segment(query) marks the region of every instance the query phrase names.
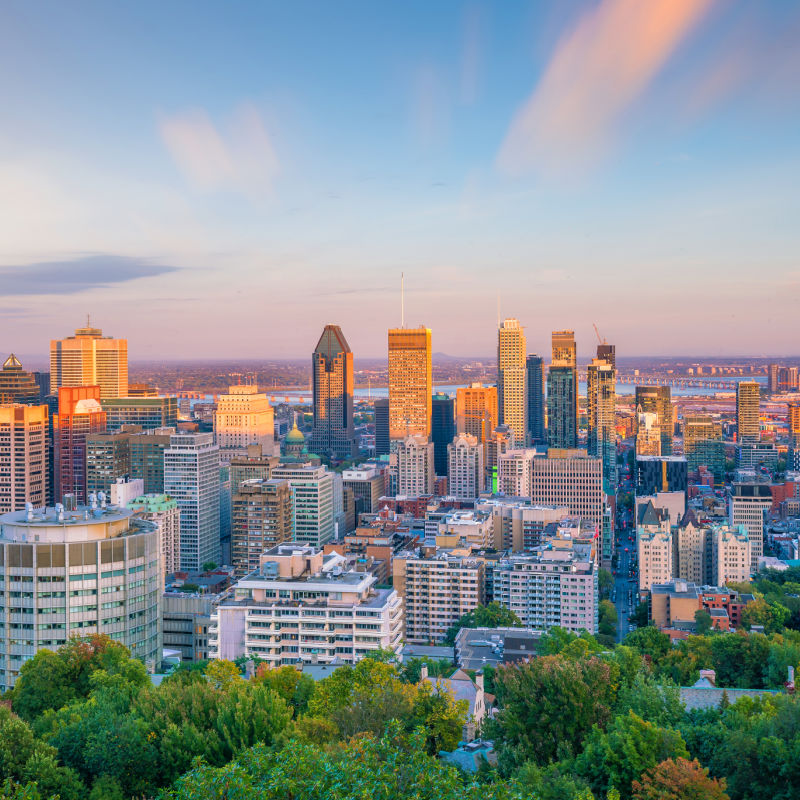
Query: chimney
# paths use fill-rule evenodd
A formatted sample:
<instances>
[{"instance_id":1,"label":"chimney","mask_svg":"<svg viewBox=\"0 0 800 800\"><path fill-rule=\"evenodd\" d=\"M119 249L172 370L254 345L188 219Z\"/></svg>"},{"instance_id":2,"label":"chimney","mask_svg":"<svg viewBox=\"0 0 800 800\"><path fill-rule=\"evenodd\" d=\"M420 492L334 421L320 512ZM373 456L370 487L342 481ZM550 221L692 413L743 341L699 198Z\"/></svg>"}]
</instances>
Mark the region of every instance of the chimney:
<instances>
[{"instance_id":1,"label":"chimney","mask_svg":"<svg viewBox=\"0 0 800 800\"><path fill-rule=\"evenodd\" d=\"M705 678L710 682L712 686L716 686L716 675L715 670L711 669L701 669L699 672L700 679Z\"/></svg>"},{"instance_id":2,"label":"chimney","mask_svg":"<svg viewBox=\"0 0 800 800\"><path fill-rule=\"evenodd\" d=\"M484 693L484 675L482 670L479 670L476 674L475 679L475 683L479 692Z\"/></svg>"},{"instance_id":3,"label":"chimney","mask_svg":"<svg viewBox=\"0 0 800 800\"><path fill-rule=\"evenodd\" d=\"M421 667L420 676L420 681L424 681L428 679L428 668L427 663L423 663Z\"/></svg>"}]
</instances>

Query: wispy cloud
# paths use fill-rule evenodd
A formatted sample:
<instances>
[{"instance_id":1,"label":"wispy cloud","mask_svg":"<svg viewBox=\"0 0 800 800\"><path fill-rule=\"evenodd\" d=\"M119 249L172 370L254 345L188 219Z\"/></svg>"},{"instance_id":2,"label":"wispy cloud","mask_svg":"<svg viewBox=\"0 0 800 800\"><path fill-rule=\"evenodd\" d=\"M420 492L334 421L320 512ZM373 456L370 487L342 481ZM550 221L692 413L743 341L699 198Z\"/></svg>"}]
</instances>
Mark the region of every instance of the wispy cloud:
<instances>
[{"instance_id":1,"label":"wispy cloud","mask_svg":"<svg viewBox=\"0 0 800 800\"><path fill-rule=\"evenodd\" d=\"M259 111L253 105L247 104L240 107L224 127L216 126L204 109L190 110L162 118L159 122L159 131L165 145L185 177L196 187L204 191L238 191L255 195L264 195L270 192L279 169L279 164L273 143Z\"/></svg>"},{"instance_id":2,"label":"wispy cloud","mask_svg":"<svg viewBox=\"0 0 800 800\"><path fill-rule=\"evenodd\" d=\"M679 46L699 24L715 0L604 0L598 6L584 13L559 42L535 90L515 115L499 154L500 168L512 173L533 170L546 172L579 169L591 164L605 151L621 116L640 96Z\"/></svg>"},{"instance_id":3,"label":"wispy cloud","mask_svg":"<svg viewBox=\"0 0 800 800\"><path fill-rule=\"evenodd\" d=\"M19 265L0 266L0 295L33 295L71 294L177 271L178 267L158 264L146 259L114 255L92 254L57 261L41 262Z\"/></svg>"}]
</instances>

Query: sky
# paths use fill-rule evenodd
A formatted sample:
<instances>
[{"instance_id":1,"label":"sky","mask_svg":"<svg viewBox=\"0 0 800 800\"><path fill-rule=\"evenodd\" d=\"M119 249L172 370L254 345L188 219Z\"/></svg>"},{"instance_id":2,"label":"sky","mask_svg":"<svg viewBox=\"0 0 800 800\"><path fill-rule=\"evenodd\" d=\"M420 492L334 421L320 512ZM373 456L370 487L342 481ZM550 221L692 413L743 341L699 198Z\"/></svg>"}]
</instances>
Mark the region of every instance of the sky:
<instances>
[{"instance_id":1,"label":"sky","mask_svg":"<svg viewBox=\"0 0 800 800\"><path fill-rule=\"evenodd\" d=\"M292 358L309 356L325 323L340 324L357 358L386 355L386 327L400 325L400 275L405 275L405 324L432 327L434 352L485 357L495 351L498 312L523 322L530 352L548 353L550 330L574 328L580 355L595 347L594 322L620 355L795 355L800 346L800 4L787 0L587 0L475 2L308 2L61 2L6 0L0 12L0 353L45 354L49 344L90 319L107 334L128 339L130 358Z\"/></svg>"}]
</instances>

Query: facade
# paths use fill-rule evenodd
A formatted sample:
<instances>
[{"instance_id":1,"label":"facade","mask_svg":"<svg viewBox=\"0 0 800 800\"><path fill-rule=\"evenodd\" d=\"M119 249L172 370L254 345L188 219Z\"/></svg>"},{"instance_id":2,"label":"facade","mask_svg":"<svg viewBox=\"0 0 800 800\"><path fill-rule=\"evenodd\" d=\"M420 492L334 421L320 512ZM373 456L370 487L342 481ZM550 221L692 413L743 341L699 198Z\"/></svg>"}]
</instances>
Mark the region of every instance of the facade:
<instances>
[{"instance_id":1,"label":"facade","mask_svg":"<svg viewBox=\"0 0 800 800\"><path fill-rule=\"evenodd\" d=\"M497 356L498 372L497 387L499 424L506 424L513 432L516 440L521 443L526 441L527 433L527 380L526 357L526 338L523 329L518 320L509 317L501 323L498 332L498 345Z\"/></svg>"},{"instance_id":2,"label":"facade","mask_svg":"<svg viewBox=\"0 0 800 800\"><path fill-rule=\"evenodd\" d=\"M309 545L320 548L334 539L334 475L323 466L316 466L309 464L281 464L272 471L272 479L288 481L292 494L292 507L295 541L301 545Z\"/></svg>"},{"instance_id":3,"label":"facade","mask_svg":"<svg viewBox=\"0 0 800 800\"><path fill-rule=\"evenodd\" d=\"M671 391L669 386L636 386L635 395L635 407L645 413L654 413L661 437L660 456L668 456L672 455L672 439L674 427L673 418L674 414L671 399Z\"/></svg>"},{"instance_id":4,"label":"facade","mask_svg":"<svg viewBox=\"0 0 800 800\"><path fill-rule=\"evenodd\" d=\"M375 441L375 456L387 455L390 453L389 402L389 398L380 398L375 400L373 405L374 413Z\"/></svg>"},{"instance_id":5,"label":"facade","mask_svg":"<svg viewBox=\"0 0 800 800\"><path fill-rule=\"evenodd\" d=\"M448 494L459 499L471 500L476 499L483 489L484 472L483 447L474 436L467 434L460 434L447 446L448 458Z\"/></svg>"},{"instance_id":6,"label":"facade","mask_svg":"<svg viewBox=\"0 0 800 800\"><path fill-rule=\"evenodd\" d=\"M142 518L154 523L158 528L160 537L163 572L164 576L177 572L180 568L180 511L176 500L164 494L145 494L137 497L126 504L127 508Z\"/></svg>"},{"instance_id":7,"label":"facade","mask_svg":"<svg viewBox=\"0 0 800 800\"><path fill-rule=\"evenodd\" d=\"M215 596L206 594L191 594L184 592L168 592L163 595L162 605L163 609L163 645L165 650L176 650L180 652L182 662L197 662L209 659L208 639L211 616Z\"/></svg>"},{"instance_id":8,"label":"facade","mask_svg":"<svg viewBox=\"0 0 800 800\"><path fill-rule=\"evenodd\" d=\"M577 634L584 630L596 635L598 628L599 602L598 567L587 545L574 544L571 548L540 547L532 554L511 556L499 562L494 570L494 600L517 614L525 628L544 631L556 626Z\"/></svg>"},{"instance_id":9,"label":"facade","mask_svg":"<svg viewBox=\"0 0 800 800\"><path fill-rule=\"evenodd\" d=\"M497 491L510 497L529 497L531 493L533 468L533 464L536 458L537 452L534 448L511 449L498 455Z\"/></svg>"},{"instance_id":10,"label":"facade","mask_svg":"<svg viewBox=\"0 0 800 800\"><path fill-rule=\"evenodd\" d=\"M577 396L576 369L572 366L557 364L552 364L548 372L547 381L547 388L548 442L550 447L571 449L577 447L578 430L577 425Z\"/></svg>"},{"instance_id":11,"label":"facade","mask_svg":"<svg viewBox=\"0 0 800 800\"><path fill-rule=\"evenodd\" d=\"M153 429L147 433L140 433L132 435L129 441L130 451L130 472L132 478L141 478L144 482L144 494L160 494L164 492L164 451L169 448L171 437L175 432L174 428Z\"/></svg>"},{"instance_id":12,"label":"facade","mask_svg":"<svg viewBox=\"0 0 800 800\"><path fill-rule=\"evenodd\" d=\"M5 361L0 372L0 404L6 405L15 404L40 404L41 393L33 374L23 370L21 363L13 353Z\"/></svg>"},{"instance_id":13,"label":"facade","mask_svg":"<svg viewBox=\"0 0 800 800\"><path fill-rule=\"evenodd\" d=\"M778 384L780 365L775 363L773 363L768 365L767 370L767 390L769 394L774 394L778 393Z\"/></svg>"},{"instance_id":14,"label":"facade","mask_svg":"<svg viewBox=\"0 0 800 800\"><path fill-rule=\"evenodd\" d=\"M379 511L379 500L386 492L386 483L383 471L373 466L362 466L342 471L343 489L349 489L353 494L359 513L373 513Z\"/></svg>"},{"instance_id":15,"label":"facade","mask_svg":"<svg viewBox=\"0 0 800 800\"><path fill-rule=\"evenodd\" d=\"M749 536L746 527L715 526L711 529L712 545L712 583L716 586L724 586L729 583L740 582L746 583L750 581L752 560Z\"/></svg>"},{"instance_id":16,"label":"facade","mask_svg":"<svg viewBox=\"0 0 800 800\"><path fill-rule=\"evenodd\" d=\"M402 601L395 589L375 589L376 578L369 573L348 571L345 557L334 553L326 555L312 546L280 545L263 554L261 568L236 582L232 598L223 600L213 612L209 634L209 657L232 660L244 656L257 656L274 666L330 663L335 660L353 663L379 649L400 653L403 635Z\"/></svg>"},{"instance_id":17,"label":"facade","mask_svg":"<svg viewBox=\"0 0 800 800\"><path fill-rule=\"evenodd\" d=\"M431 332L429 328L421 327L416 329L389 329L388 334L389 431L390 439L398 440L410 435L429 437L431 433L432 373L432 357Z\"/></svg>"},{"instance_id":18,"label":"facade","mask_svg":"<svg viewBox=\"0 0 800 800\"><path fill-rule=\"evenodd\" d=\"M405 614L405 641L414 644L438 643L444 640L448 630L465 614L483 604L485 599L484 574L484 563L464 550L449 550L426 546L412 551L406 551L396 554L392 563L394 587L403 599Z\"/></svg>"},{"instance_id":19,"label":"facade","mask_svg":"<svg viewBox=\"0 0 800 800\"><path fill-rule=\"evenodd\" d=\"M789 436L789 442L791 447L796 448L800 447L800 401L794 401L787 404L787 421Z\"/></svg>"},{"instance_id":20,"label":"facade","mask_svg":"<svg viewBox=\"0 0 800 800\"><path fill-rule=\"evenodd\" d=\"M264 453L272 454L275 448L274 431L274 413L266 394L259 393L257 385L230 385L228 394L220 395L214 418L214 430L217 444L222 454L246 454L248 445L260 444Z\"/></svg>"},{"instance_id":21,"label":"facade","mask_svg":"<svg viewBox=\"0 0 800 800\"><path fill-rule=\"evenodd\" d=\"M604 361L610 365L612 369L616 371L616 362L615 345L604 342L597 345L596 354L597 359Z\"/></svg>"},{"instance_id":22,"label":"facade","mask_svg":"<svg viewBox=\"0 0 800 800\"><path fill-rule=\"evenodd\" d=\"M75 335L59 340L52 340L50 346L50 376L51 390L54 394L62 387L98 386L101 398L123 398L128 396L128 353L127 340L103 337L101 329L91 327L87 324L84 328L76 329Z\"/></svg>"},{"instance_id":23,"label":"facade","mask_svg":"<svg viewBox=\"0 0 800 800\"><path fill-rule=\"evenodd\" d=\"M169 447L164 450L164 492L175 500L180 510L180 568L185 571L199 571L206 562L220 563L220 496L219 451L211 433L176 433L171 436Z\"/></svg>"},{"instance_id":24,"label":"facade","mask_svg":"<svg viewBox=\"0 0 800 800\"><path fill-rule=\"evenodd\" d=\"M434 448L434 457L435 475L445 477L448 473L448 447L455 435L455 402L448 394L435 393L432 398L432 411L431 438Z\"/></svg>"},{"instance_id":25,"label":"facade","mask_svg":"<svg viewBox=\"0 0 800 800\"><path fill-rule=\"evenodd\" d=\"M104 432L106 428L106 416L100 405L100 386L62 386L58 393L58 413L53 419L54 435L54 498L59 502L65 494L71 494L75 496L77 503L86 503L88 496L87 490L86 447L87 438L92 434Z\"/></svg>"},{"instance_id":26,"label":"facade","mask_svg":"<svg viewBox=\"0 0 800 800\"><path fill-rule=\"evenodd\" d=\"M675 456L636 456L636 494L648 496L660 493L680 491L686 493L688 488L688 468L686 458Z\"/></svg>"},{"instance_id":27,"label":"facade","mask_svg":"<svg viewBox=\"0 0 800 800\"><path fill-rule=\"evenodd\" d=\"M435 473L434 464L434 445L424 437L411 435L398 442L397 449L397 494L408 496L433 495Z\"/></svg>"},{"instance_id":28,"label":"facade","mask_svg":"<svg viewBox=\"0 0 800 800\"><path fill-rule=\"evenodd\" d=\"M637 545L639 580L638 587L640 592L648 591L653 584L665 584L674 577L673 540L668 518L659 525L638 525L637 530Z\"/></svg>"},{"instance_id":29,"label":"facade","mask_svg":"<svg viewBox=\"0 0 800 800\"><path fill-rule=\"evenodd\" d=\"M119 431L124 425L136 425L147 431L167 427L176 427L178 420L178 406L177 397L164 397L139 396L135 397L119 397L101 399L101 405L107 416L107 430L111 432Z\"/></svg>"},{"instance_id":30,"label":"facade","mask_svg":"<svg viewBox=\"0 0 800 800\"><path fill-rule=\"evenodd\" d=\"M486 387L479 383L473 383L468 387L457 388L456 401L456 425L457 433L464 433L474 436L480 443L485 443L498 424L498 396L496 387Z\"/></svg>"},{"instance_id":31,"label":"facade","mask_svg":"<svg viewBox=\"0 0 800 800\"><path fill-rule=\"evenodd\" d=\"M247 447L245 454L233 457L229 463L231 490L231 495L237 495L240 486L244 481L257 480L268 480L271 476L271 472L280 462L279 456L265 455L261 445L254 444Z\"/></svg>"},{"instance_id":32,"label":"facade","mask_svg":"<svg viewBox=\"0 0 800 800\"><path fill-rule=\"evenodd\" d=\"M255 479L242 482L232 498L232 559L236 576L241 577L259 569L261 554L276 546L294 539L292 500L292 491L288 481L271 479Z\"/></svg>"},{"instance_id":33,"label":"facade","mask_svg":"<svg viewBox=\"0 0 800 800\"><path fill-rule=\"evenodd\" d=\"M736 463L739 468L757 468L763 466L771 470L775 470L779 459L779 451L773 442L765 441L746 441L737 445L736 450Z\"/></svg>"},{"instance_id":34,"label":"facade","mask_svg":"<svg viewBox=\"0 0 800 800\"><path fill-rule=\"evenodd\" d=\"M608 362L595 358L587 368L588 434L587 448L590 455L600 458L603 466L604 488L607 493L614 494L616 490L617 478L616 413L616 378L614 369Z\"/></svg>"},{"instance_id":35,"label":"facade","mask_svg":"<svg viewBox=\"0 0 800 800\"><path fill-rule=\"evenodd\" d=\"M493 516L488 512L469 510L453 510L446 513L443 518L438 524L437 543L447 540L453 542L453 546L457 546L462 542L475 549L489 549L494 548L494 523Z\"/></svg>"},{"instance_id":36,"label":"facade","mask_svg":"<svg viewBox=\"0 0 800 800\"><path fill-rule=\"evenodd\" d=\"M654 412L645 412L638 408L636 416L637 425L636 426L635 451L637 455L646 456L661 456L662 441L662 435L658 415Z\"/></svg>"},{"instance_id":37,"label":"facade","mask_svg":"<svg viewBox=\"0 0 800 800\"><path fill-rule=\"evenodd\" d=\"M105 634L127 646L133 655L155 669L161 659L161 597L163 589L158 530L154 524L134 517L131 511L102 505L66 511L60 505L55 509L11 512L0 517L0 616L0 691L12 688L23 664L41 649L58 649L72 636Z\"/></svg>"},{"instance_id":38,"label":"facade","mask_svg":"<svg viewBox=\"0 0 800 800\"><path fill-rule=\"evenodd\" d=\"M742 443L755 442L760 441L760 384L755 381L742 381L737 383L736 396L737 429L738 441Z\"/></svg>"},{"instance_id":39,"label":"facade","mask_svg":"<svg viewBox=\"0 0 800 800\"><path fill-rule=\"evenodd\" d=\"M603 522L604 506L602 463L600 459L589 456L582 450L568 451L549 450L546 458L540 457L533 459L530 491L522 495L529 497L534 505L557 506L566 506L571 514L590 521L596 525L601 526Z\"/></svg>"},{"instance_id":40,"label":"facade","mask_svg":"<svg viewBox=\"0 0 800 800\"><path fill-rule=\"evenodd\" d=\"M313 412L314 424L309 446L312 452L338 459L351 459L358 453L353 420L353 398L354 388L353 355L341 329L338 325L326 325L312 355Z\"/></svg>"},{"instance_id":41,"label":"facade","mask_svg":"<svg viewBox=\"0 0 800 800\"><path fill-rule=\"evenodd\" d=\"M28 502L38 508L47 505L48 490L48 407L44 405L23 405L14 404L0 406L0 514L23 509Z\"/></svg>"},{"instance_id":42,"label":"facade","mask_svg":"<svg viewBox=\"0 0 800 800\"><path fill-rule=\"evenodd\" d=\"M692 415L684 417L684 451L687 461L688 472L696 472L700 466L705 466L713 473L716 484L724 482L725 464L725 454L721 424L717 422L709 415Z\"/></svg>"},{"instance_id":43,"label":"facade","mask_svg":"<svg viewBox=\"0 0 800 800\"><path fill-rule=\"evenodd\" d=\"M534 446L539 445L544 447L547 443L547 435L545 423L545 396L544 392L545 378L544 359L536 354L529 354L526 359L527 381L527 401L528 443Z\"/></svg>"},{"instance_id":44,"label":"facade","mask_svg":"<svg viewBox=\"0 0 800 800\"><path fill-rule=\"evenodd\" d=\"M485 445L485 456L484 460L485 470L485 491L494 492L499 491L498 487L499 467L499 459L502 454L514 448L515 444L515 438L512 430L507 425L498 425L492 432Z\"/></svg>"},{"instance_id":45,"label":"facade","mask_svg":"<svg viewBox=\"0 0 800 800\"><path fill-rule=\"evenodd\" d=\"M551 506L533 505L525 500L492 498L487 500L482 500L476 503L475 510L491 514L493 518L494 542L494 549L512 552L531 551L545 542L545 531L549 525L557 523L570 514L567 506Z\"/></svg>"},{"instance_id":46,"label":"facade","mask_svg":"<svg viewBox=\"0 0 800 800\"><path fill-rule=\"evenodd\" d=\"M88 435L86 439L86 470L87 490L88 494L103 492L109 495L112 484L116 482L117 478L122 478L131 474L130 449L130 434L101 432Z\"/></svg>"},{"instance_id":47,"label":"facade","mask_svg":"<svg viewBox=\"0 0 800 800\"><path fill-rule=\"evenodd\" d=\"M764 553L765 514L769 512L772 506L772 494L768 484L756 484L734 483L730 490L729 503L729 522L732 527L744 526L748 533L751 550L751 570L754 574L758 569L759 561Z\"/></svg>"}]
</instances>

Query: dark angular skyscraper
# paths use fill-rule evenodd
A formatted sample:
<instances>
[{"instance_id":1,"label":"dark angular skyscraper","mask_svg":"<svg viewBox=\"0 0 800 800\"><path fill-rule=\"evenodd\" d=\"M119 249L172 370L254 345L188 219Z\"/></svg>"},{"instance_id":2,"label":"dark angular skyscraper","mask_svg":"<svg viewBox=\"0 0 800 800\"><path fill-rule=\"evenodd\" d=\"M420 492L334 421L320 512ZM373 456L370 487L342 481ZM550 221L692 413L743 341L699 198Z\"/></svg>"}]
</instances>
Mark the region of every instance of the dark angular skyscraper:
<instances>
[{"instance_id":1,"label":"dark angular skyscraper","mask_svg":"<svg viewBox=\"0 0 800 800\"><path fill-rule=\"evenodd\" d=\"M448 476L448 446L453 440L455 436L455 407L453 398L445 394L433 394L432 399L432 414L431 439L434 445L434 464L436 476Z\"/></svg>"},{"instance_id":2,"label":"dark angular skyscraper","mask_svg":"<svg viewBox=\"0 0 800 800\"><path fill-rule=\"evenodd\" d=\"M577 433L576 400L577 389L575 368L567 365L551 365L548 373L547 384L548 438L549 448L577 448Z\"/></svg>"},{"instance_id":3,"label":"dark angular skyscraper","mask_svg":"<svg viewBox=\"0 0 800 800\"><path fill-rule=\"evenodd\" d=\"M597 345L597 359L604 361L610 365L613 370L616 370L615 355L615 345L604 342Z\"/></svg>"},{"instance_id":4,"label":"dark angular skyscraper","mask_svg":"<svg viewBox=\"0 0 800 800\"><path fill-rule=\"evenodd\" d=\"M375 448L375 452L376 456L387 455L390 453L389 411L389 398L381 398L374 401Z\"/></svg>"},{"instance_id":5,"label":"dark angular skyscraper","mask_svg":"<svg viewBox=\"0 0 800 800\"><path fill-rule=\"evenodd\" d=\"M357 455L353 418L353 392L354 388L353 355L340 327L336 325L326 325L312 356L313 400L314 425L309 444L310 451L340 459L348 459Z\"/></svg>"},{"instance_id":6,"label":"dark angular skyscraper","mask_svg":"<svg viewBox=\"0 0 800 800\"><path fill-rule=\"evenodd\" d=\"M36 404L40 403L40 390L33 375L23 370L22 364L12 353L5 361L0 372L0 402L5 403Z\"/></svg>"},{"instance_id":7,"label":"dark angular skyscraper","mask_svg":"<svg viewBox=\"0 0 800 800\"><path fill-rule=\"evenodd\" d=\"M545 423L544 378L544 358L535 354L527 355L526 363L527 375L527 404L528 438L531 445L547 445L547 438Z\"/></svg>"}]
</instances>

